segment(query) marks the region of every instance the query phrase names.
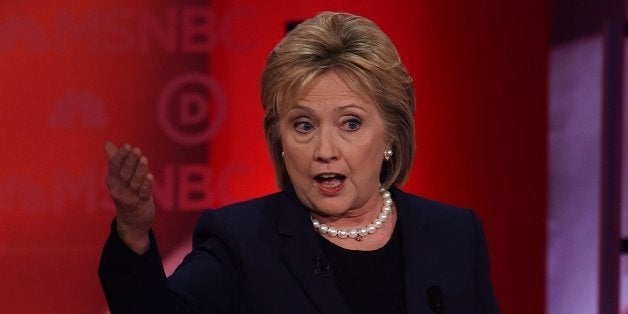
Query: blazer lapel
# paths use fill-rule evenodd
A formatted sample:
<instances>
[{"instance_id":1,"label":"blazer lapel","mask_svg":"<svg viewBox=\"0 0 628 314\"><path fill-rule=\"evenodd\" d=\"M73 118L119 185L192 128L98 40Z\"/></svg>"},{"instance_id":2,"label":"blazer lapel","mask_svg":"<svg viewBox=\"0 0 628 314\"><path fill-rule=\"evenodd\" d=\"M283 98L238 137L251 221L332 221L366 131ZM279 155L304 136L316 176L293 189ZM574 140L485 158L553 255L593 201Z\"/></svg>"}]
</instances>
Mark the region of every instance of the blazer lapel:
<instances>
[{"instance_id":1,"label":"blazer lapel","mask_svg":"<svg viewBox=\"0 0 628 314\"><path fill-rule=\"evenodd\" d=\"M426 291L427 287L433 284L437 284L438 276L438 261L435 255L432 247L438 243L438 239L433 239L429 230L429 225L424 217L420 208L411 208L412 205L405 193L397 189L391 189L398 213L398 221L401 225L403 247L405 276L406 305L408 314L413 314L424 313L429 307Z\"/></svg>"},{"instance_id":2,"label":"blazer lapel","mask_svg":"<svg viewBox=\"0 0 628 314\"><path fill-rule=\"evenodd\" d=\"M335 282L332 271L313 230L309 216L309 211L298 200L293 190L288 190L283 193L283 197L280 203L278 225L278 231L280 239L280 255L286 265L320 313L327 314L350 314L349 310Z\"/></svg>"}]
</instances>

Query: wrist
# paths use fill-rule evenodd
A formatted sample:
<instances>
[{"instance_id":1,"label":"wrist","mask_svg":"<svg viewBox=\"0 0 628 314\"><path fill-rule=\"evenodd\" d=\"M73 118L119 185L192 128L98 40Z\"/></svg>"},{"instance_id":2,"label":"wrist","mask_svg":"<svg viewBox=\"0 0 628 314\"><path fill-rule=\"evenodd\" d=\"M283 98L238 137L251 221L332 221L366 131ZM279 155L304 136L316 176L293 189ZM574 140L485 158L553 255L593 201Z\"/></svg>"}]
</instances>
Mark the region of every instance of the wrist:
<instances>
[{"instance_id":1,"label":"wrist","mask_svg":"<svg viewBox=\"0 0 628 314\"><path fill-rule=\"evenodd\" d=\"M141 255L148 251L150 247L150 243L149 230L142 230L137 228L129 227L117 220L116 226L116 230L118 234L123 243L133 251L139 255Z\"/></svg>"}]
</instances>

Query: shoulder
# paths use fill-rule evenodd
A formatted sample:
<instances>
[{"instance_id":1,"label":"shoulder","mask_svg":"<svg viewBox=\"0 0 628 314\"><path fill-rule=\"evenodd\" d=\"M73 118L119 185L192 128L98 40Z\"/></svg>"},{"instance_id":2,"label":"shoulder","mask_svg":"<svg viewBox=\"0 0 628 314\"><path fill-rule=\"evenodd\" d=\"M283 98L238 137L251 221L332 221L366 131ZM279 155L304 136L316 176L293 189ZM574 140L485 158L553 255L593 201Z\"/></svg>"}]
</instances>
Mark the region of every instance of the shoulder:
<instances>
[{"instance_id":1,"label":"shoulder","mask_svg":"<svg viewBox=\"0 0 628 314\"><path fill-rule=\"evenodd\" d=\"M235 203L215 209L208 210L201 214L196 227L195 231L205 231L226 232L240 236L249 235L253 236L263 232L267 233L271 230L276 230L278 223L282 222L292 224L300 222L304 219L308 221L306 211L292 190L285 190L264 196L240 202Z\"/></svg>"},{"instance_id":2,"label":"shoulder","mask_svg":"<svg viewBox=\"0 0 628 314\"><path fill-rule=\"evenodd\" d=\"M434 218L442 217L447 219L456 217L473 215L473 211L471 209L457 206L434 200L428 199L418 195L409 193L397 188L390 190L396 202L398 202L401 208L407 210L416 212L417 211Z\"/></svg>"},{"instance_id":3,"label":"shoulder","mask_svg":"<svg viewBox=\"0 0 628 314\"><path fill-rule=\"evenodd\" d=\"M474 211L468 208L460 207L429 199L397 189L391 189L394 199L397 203L400 219L410 220L411 224L418 224L428 226L432 226L444 231L475 232L477 228L481 228L477 215Z\"/></svg>"},{"instance_id":4,"label":"shoulder","mask_svg":"<svg viewBox=\"0 0 628 314\"><path fill-rule=\"evenodd\" d=\"M273 227L274 221L277 216L276 209L278 204L282 202L282 193L279 192L213 209L209 209L203 212L198 219L194 229L193 244L195 248L206 247L214 247L211 251L215 251L218 246L230 248L228 250L233 250L239 246L237 243L244 241L259 241L260 232L268 233L268 229Z\"/></svg>"},{"instance_id":5,"label":"shoulder","mask_svg":"<svg viewBox=\"0 0 628 314\"><path fill-rule=\"evenodd\" d=\"M396 190L398 202L399 221L401 225L401 229L406 239L423 239L434 245L433 251L454 261L458 260L473 259L478 254L482 256L486 256L486 241L482 225L478 216L473 210L431 200L415 195Z\"/></svg>"}]
</instances>

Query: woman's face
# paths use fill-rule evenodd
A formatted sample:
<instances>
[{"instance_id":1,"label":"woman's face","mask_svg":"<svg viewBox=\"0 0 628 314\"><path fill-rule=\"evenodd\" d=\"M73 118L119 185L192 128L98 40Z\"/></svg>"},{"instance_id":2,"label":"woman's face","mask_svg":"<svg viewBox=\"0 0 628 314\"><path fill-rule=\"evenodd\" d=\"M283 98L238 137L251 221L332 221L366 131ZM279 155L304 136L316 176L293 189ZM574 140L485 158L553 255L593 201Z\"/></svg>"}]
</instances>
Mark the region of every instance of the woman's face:
<instances>
[{"instance_id":1,"label":"woman's face","mask_svg":"<svg viewBox=\"0 0 628 314\"><path fill-rule=\"evenodd\" d=\"M374 103L369 99L353 92L343 80L335 72L329 72L320 76L309 85L293 107L280 118L280 132L286 168L299 199L318 215L327 216L348 217L367 212L381 205L379 178L380 171L386 146L384 121Z\"/></svg>"}]
</instances>

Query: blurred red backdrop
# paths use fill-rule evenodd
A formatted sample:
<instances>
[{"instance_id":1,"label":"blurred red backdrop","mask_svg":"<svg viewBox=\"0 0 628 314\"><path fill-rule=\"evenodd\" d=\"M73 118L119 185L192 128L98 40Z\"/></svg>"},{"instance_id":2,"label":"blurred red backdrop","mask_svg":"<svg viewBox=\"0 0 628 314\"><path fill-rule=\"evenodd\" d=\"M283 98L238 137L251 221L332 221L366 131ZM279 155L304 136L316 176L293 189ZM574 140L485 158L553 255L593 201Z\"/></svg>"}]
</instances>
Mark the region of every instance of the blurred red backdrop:
<instances>
[{"instance_id":1,"label":"blurred red backdrop","mask_svg":"<svg viewBox=\"0 0 628 314\"><path fill-rule=\"evenodd\" d=\"M114 212L103 184L105 165L101 144L107 140L140 146L148 156L157 181L155 194L159 209L155 228L170 271L189 245L189 237L200 210L276 191L275 183L262 132L258 79L268 53L284 34L286 23L305 19L322 10L350 11L373 19L393 39L416 83L418 152L413 173L404 189L436 199L476 209L483 219L492 255L494 283L503 313L544 313L546 180L546 110L548 7L544 1L512 3L495 0L475 1L308 1L133 1L116 1L72 1L0 3L0 220L0 278L4 284L0 296L0 307L7 313L90 313L107 311L96 273L98 258Z\"/></svg>"}]
</instances>

